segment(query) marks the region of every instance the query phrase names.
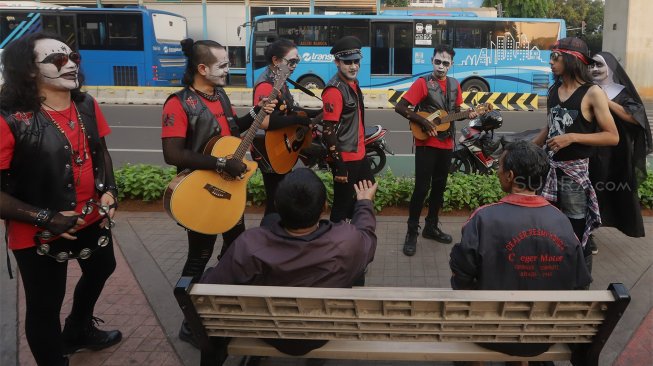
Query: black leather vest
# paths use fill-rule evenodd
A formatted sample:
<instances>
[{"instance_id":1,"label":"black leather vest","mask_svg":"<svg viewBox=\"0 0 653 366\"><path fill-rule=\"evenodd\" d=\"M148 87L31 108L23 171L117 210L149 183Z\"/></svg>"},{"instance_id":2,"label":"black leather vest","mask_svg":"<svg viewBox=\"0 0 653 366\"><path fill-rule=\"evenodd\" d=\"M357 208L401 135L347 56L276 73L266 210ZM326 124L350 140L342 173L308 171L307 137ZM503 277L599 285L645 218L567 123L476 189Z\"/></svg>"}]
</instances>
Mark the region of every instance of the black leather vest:
<instances>
[{"instance_id":1,"label":"black leather vest","mask_svg":"<svg viewBox=\"0 0 653 366\"><path fill-rule=\"evenodd\" d=\"M329 88L335 87L340 91L343 99L343 107L337 129L338 144L340 151L347 152L356 152L358 148L359 118L359 107L363 120L361 121L364 127L364 108L363 95L357 83L356 84L356 90L352 89L349 84L340 78L339 74L336 74L328 83L322 94Z\"/></svg>"},{"instance_id":2,"label":"black leather vest","mask_svg":"<svg viewBox=\"0 0 653 366\"><path fill-rule=\"evenodd\" d=\"M66 138L41 111L19 115L3 110L0 112L7 123L15 139L15 148L10 168L3 176L2 189L17 199L40 208L47 208L55 211L74 210L77 202L70 147ZM100 193L106 190L105 184L113 184L113 172L106 172L96 119L93 97L82 95L75 103L85 127L89 150L93 168L95 187ZM112 176L107 178L104 173L108 173Z\"/></svg>"},{"instance_id":3,"label":"black leather vest","mask_svg":"<svg viewBox=\"0 0 653 366\"><path fill-rule=\"evenodd\" d=\"M280 91L280 93L277 97L278 103L275 108L275 110L280 110L283 114L287 114L294 109L295 103L294 98L288 87L286 83L284 83ZM269 84L274 85L274 74L269 66L259 77L254 86L254 90L260 84L264 82L271 83ZM253 106L255 106L260 102L257 100L253 100Z\"/></svg>"},{"instance_id":4,"label":"black leather vest","mask_svg":"<svg viewBox=\"0 0 653 366\"><path fill-rule=\"evenodd\" d=\"M443 92L436 78L431 73L428 76L422 77L426 82L428 93L426 98L415 107L416 111L433 112L437 110L444 110L448 112L456 111L456 102L458 94L458 84L456 79L447 77L447 92ZM446 134L441 133L437 136L442 139L451 136L455 131L454 123L452 122L449 129Z\"/></svg>"},{"instance_id":5,"label":"black leather vest","mask_svg":"<svg viewBox=\"0 0 653 366\"><path fill-rule=\"evenodd\" d=\"M222 129L217 119L198 94L187 87L172 94L167 98L166 102L174 96L177 96L188 118L188 126L186 140L186 148L195 152L202 153L209 140L215 136L222 135L228 135L222 133ZM215 91L218 95L224 113L230 128L230 135L238 137L240 132L232 113L232 107L226 92L220 87L216 87Z\"/></svg>"}]
</instances>

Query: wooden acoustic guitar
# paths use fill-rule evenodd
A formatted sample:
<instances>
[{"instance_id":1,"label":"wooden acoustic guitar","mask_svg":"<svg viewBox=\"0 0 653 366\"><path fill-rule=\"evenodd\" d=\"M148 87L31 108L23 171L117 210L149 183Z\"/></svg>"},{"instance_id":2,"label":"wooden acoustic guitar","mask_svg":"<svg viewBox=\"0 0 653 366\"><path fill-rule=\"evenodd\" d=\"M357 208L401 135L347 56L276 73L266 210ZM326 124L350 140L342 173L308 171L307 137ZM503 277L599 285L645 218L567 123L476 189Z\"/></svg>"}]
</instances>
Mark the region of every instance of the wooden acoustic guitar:
<instances>
[{"instance_id":1,"label":"wooden acoustic guitar","mask_svg":"<svg viewBox=\"0 0 653 366\"><path fill-rule=\"evenodd\" d=\"M267 160L274 171L279 174L286 174L294 167L297 162L301 150L307 147L311 144L313 138L311 129L307 126L299 125L294 125L275 130L266 131L265 136L265 151L267 154ZM313 118L311 124L314 125L322 121L322 113L321 113ZM296 113L304 117L308 116L303 110Z\"/></svg>"},{"instance_id":2,"label":"wooden acoustic guitar","mask_svg":"<svg viewBox=\"0 0 653 366\"><path fill-rule=\"evenodd\" d=\"M204 234L219 234L228 231L238 223L244 212L247 193L247 183L256 170L258 163L244 159L258 129L266 116L265 111L261 110L242 139L232 136L217 136L210 140L204 150L204 154L210 154L216 157L234 158L243 161L249 169L244 174L242 179L236 179L225 173L219 173L215 170L186 170L177 175L169 184L164 195L164 208L172 218L185 228ZM267 100L273 100L291 72L286 65L280 64L275 73L273 90Z\"/></svg>"},{"instance_id":3,"label":"wooden acoustic guitar","mask_svg":"<svg viewBox=\"0 0 653 366\"><path fill-rule=\"evenodd\" d=\"M450 127L451 121L467 118L471 112L470 110L458 112L459 113L449 113L443 110L438 110L434 112L415 112L429 121L432 127L436 129L437 132L447 131ZM429 137L428 132L423 131L421 126L418 122L409 121L409 125L413 135L418 140L427 140ZM492 110L492 104L488 103L480 104L474 108L475 112L480 115L484 114ZM435 125L434 121L440 118L440 124Z\"/></svg>"}]
</instances>

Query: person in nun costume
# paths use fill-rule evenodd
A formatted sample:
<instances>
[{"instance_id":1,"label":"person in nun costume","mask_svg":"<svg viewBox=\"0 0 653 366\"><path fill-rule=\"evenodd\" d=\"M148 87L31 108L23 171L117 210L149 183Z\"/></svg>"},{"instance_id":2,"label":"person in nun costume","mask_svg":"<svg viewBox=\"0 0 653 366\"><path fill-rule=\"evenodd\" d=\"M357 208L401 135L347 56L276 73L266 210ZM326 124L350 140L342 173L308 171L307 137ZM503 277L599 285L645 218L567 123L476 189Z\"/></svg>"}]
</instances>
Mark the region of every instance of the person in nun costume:
<instances>
[{"instance_id":1,"label":"person in nun costume","mask_svg":"<svg viewBox=\"0 0 653 366\"><path fill-rule=\"evenodd\" d=\"M638 195L638 186L646 177L646 155L653 151L653 147L650 127L642 101L630 79L615 57L610 52L599 52L593 58L595 63L589 66L593 81L605 91L609 100L609 108L619 132L619 142L616 146L596 148L595 154L590 158L589 171L590 178L597 194L603 225L614 227L631 237L643 237L645 234ZM597 253L599 249L594 249L593 254Z\"/></svg>"}]
</instances>

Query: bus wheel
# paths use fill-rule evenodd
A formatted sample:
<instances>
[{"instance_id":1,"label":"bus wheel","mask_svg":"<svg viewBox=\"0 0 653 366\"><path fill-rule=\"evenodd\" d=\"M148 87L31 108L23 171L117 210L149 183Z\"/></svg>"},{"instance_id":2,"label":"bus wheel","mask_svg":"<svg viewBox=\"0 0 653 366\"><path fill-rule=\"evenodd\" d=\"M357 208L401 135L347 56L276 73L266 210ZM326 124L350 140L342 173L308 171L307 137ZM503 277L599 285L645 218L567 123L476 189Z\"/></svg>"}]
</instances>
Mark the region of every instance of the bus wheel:
<instances>
[{"instance_id":1,"label":"bus wheel","mask_svg":"<svg viewBox=\"0 0 653 366\"><path fill-rule=\"evenodd\" d=\"M324 82L319 78L311 76L310 76L302 78L298 83L308 89L323 89L325 86Z\"/></svg>"},{"instance_id":2,"label":"bus wheel","mask_svg":"<svg viewBox=\"0 0 653 366\"><path fill-rule=\"evenodd\" d=\"M486 83L481 80L477 79L471 79L464 82L461 87L462 91L473 92L487 92L490 90L489 89Z\"/></svg>"}]
</instances>

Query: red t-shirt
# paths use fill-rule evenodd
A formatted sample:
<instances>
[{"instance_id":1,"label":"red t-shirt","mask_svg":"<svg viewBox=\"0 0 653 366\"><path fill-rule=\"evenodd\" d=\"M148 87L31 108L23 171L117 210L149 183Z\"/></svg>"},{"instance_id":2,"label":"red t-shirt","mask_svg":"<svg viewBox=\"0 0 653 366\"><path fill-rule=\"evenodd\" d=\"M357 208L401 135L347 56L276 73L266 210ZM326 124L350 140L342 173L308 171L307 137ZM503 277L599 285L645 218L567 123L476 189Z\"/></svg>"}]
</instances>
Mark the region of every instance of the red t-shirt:
<instances>
[{"instance_id":1,"label":"red t-shirt","mask_svg":"<svg viewBox=\"0 0 653 366\"><path fill-rule=\"evenodd\" d=\"M342 113L342 108L343 98L341 93L336 87L329 87L324 93L322 97L323 101L323 120L326 121L338 122ZM341 152L342 161L357 161L361 160L365 157L364 128L362 115L362 111L358 108L359 125L358 132L358 142L357 151L353 152ZM357 87L355 82L349 82L349 84L354 91L356 91Z\"/></svg>"},{"instance_id":2,"label":"red t-shirt","mask_svg":"<svg viewBox=\"0 0 653 366\"><path fill-rule=\"evenodd\" d=\"M75 186L77 204L75 208L76 213L80 213L88 200L92 198L98 199L95 187L93 171L93 166L87 140L86 149L89 158L80 166L71 161ZM15 250L27 248L34 246L33 238L37 231L43 230L33 224L14 220L9 222L7 229L10 250ZM0 170L9 169L13 156L15 145L15 139L5 119L0 116L0 164ZM68 116L77 114L68 108L57 113L49 110L50 116L60 125L72 146L73 150L80 151L84 148L83 136L78 140L80 129L78 124L71 130L68 125ZM110 133L110 129L96 101L94 101L97 126L100 137L104 137ZM101 218L96 208L84 218L87 226L97 221ZM86 126L94 121L86 121L82 119Z\"/></svg>"},{"instance_id":3,"label":"red t-shirt","mask_svg":"<svg viewBox=\"0 0 653 366\"><path fill-rule=\"evenodd\" d=\"M162 117L162 131L161 138L178 137L187 138L188 118L178 97L175 96L167 101L163 108ZM216 118L221 128L221 136L231 136L229 125L220 101L212 102L202 97L202 101ZM198 98L199 96L195 95L186 102L190 105L200 109ZM236 117L236 113L232 106L232 114Z\"/></svg>"},{"instance_id":4,"label":"red t-shirt","mask_svg":"<svg viewBox=\"0 0 653 366\"><path fill-rule=\"evenodd\" d=\"M419 78L414 82L406 93L401 97L414 106L416 106L428 96L428 90L425 78ZM416 146L428 146L443 149L452 149L454 145L452 136L442 140L435 137L430 137L426 140L422 140L414 139ZM462 103L462 93L459 84L458 86L458 92L455 105L459 107ZM437 80L443 93L446 93L447 88L447 84L446 80Z\"/></svg>"}]
</instances>

